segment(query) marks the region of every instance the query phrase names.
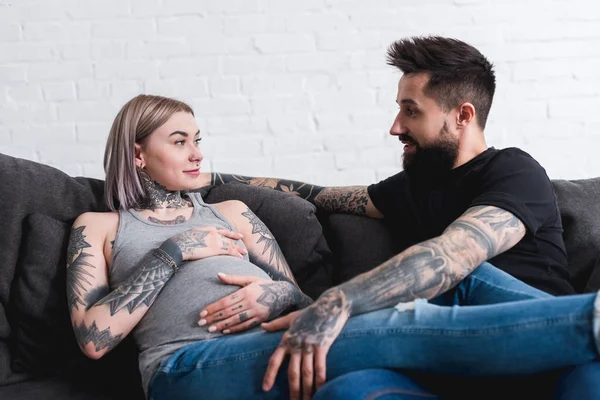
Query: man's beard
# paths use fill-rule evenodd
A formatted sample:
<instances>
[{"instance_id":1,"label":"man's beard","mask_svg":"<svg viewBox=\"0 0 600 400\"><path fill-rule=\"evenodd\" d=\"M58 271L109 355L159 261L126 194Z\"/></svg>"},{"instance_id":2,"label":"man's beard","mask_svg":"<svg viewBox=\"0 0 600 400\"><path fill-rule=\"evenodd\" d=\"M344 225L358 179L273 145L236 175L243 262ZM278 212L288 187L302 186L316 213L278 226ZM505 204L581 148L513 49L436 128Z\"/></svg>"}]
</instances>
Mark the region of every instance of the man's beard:
<instances>
[{"instance_id":1,"label":"man's beard","mask_svg":"<svg viewBox=\"0 0 600 400\"><path fill-rule=\"evenodd\" d=\"M434 143L422 147L415 143L416 151L412 154L403 154L403 167L407 174L412 178L432 178L442 175L451 170L454 166L458 157L458 152L459 146L458 141L449 131L446 122L440 130L439 139Z\"/></svg>"}]
</instances>

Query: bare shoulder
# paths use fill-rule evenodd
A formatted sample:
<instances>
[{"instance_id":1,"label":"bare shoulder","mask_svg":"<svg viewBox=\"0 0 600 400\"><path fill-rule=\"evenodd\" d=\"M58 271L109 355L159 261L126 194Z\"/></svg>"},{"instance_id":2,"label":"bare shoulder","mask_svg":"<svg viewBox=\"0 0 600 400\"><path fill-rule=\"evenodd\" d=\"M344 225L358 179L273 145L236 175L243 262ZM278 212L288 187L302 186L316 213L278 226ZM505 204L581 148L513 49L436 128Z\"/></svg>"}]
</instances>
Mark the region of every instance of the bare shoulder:
<instances>
[{"instance_id":1,"label":"bare shoulder","mask_svg":"<svg viewBox=\"0 0 600 400\"><path fill-rule=\"evenodd\" d=\"M229 200L222 202L213 204L217 210L239 230L242 230L244 226L248 221L248 219L244 218L244 213L248 212L249 208L244 202L237 200Z\"/></svg>"},{"instance_id":2,"label":"bare shoulder","mask_svg":"<svg viewBox=\"0 0 600 400\"><path fill-rule=\"evenodd\" d=\"M86 235L96 238L105 238L109 233L117 230L119 219L118 212L86 212L77 217L73 224L72 229L80 228L81 231L85 230Z\"/></svg>"},{"instance_id":3,"label":"bare shoulder","mask_svg":"<svg viewBox=\"0 0 600 400\"><path fill-rule=\"evenodd\" d=\"M211 204L219 210L224 216L229 217L228 213L232 216L239 214L247 210L248 206L243 202L239 200L229 200L218 203Z\"/></svg>"}]
</instances>

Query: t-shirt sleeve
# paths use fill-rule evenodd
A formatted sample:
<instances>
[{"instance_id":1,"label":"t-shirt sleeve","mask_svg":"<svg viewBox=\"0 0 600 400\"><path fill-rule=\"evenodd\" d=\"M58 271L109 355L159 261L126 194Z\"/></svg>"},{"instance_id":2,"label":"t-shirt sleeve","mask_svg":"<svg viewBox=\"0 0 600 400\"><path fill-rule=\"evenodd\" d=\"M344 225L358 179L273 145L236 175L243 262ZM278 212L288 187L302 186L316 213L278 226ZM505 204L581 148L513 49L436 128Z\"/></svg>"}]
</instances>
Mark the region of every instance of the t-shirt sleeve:
<instances>
[{"instance_id":1,"label":"t-shirt sleeve","mask_svg":"<svg viewBox=\"0 0 600 400\"><path fill-rule=\"evenodd\" d=\"M377 183L370 185L367 189L369 197L374 205L384 216L389 217L396 216L402 208L403 203L408 190L408 182L405 172L401 172Z\"/></svg>"},{"instance_id":2,"label":"t-shirt sleeve","mask_svg":"<svg viewBox=\"0 0 600 400\"><path fill-rule=\"evenodd\" d=\"M482 176L482 189L479 195L471 202L470 207L486 205L501 208L511 213L521 220L528 230L535 235L540 227L553 221L548 221L549 216L554 219L559 217L556 197L550 180L541 165L528 154L518 149L508 149L498 155L490 164Z\"/></svg>"}]
</instances>

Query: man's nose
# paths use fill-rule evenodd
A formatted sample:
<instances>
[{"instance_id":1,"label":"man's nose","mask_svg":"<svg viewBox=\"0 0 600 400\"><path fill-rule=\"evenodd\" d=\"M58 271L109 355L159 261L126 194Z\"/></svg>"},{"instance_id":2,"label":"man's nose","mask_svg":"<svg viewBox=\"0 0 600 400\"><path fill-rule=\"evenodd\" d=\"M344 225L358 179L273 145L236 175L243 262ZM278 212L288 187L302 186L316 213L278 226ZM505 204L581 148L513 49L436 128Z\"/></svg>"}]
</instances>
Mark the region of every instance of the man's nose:
<instances>
[{"instance_id":1,"label":"man's nose","mask_svg":"<svg viewBox=\"0 0 600 400\"><path fill-rule=\"evenodd\" d=\"M406 133L406 130L403 124L402 125L401 117L400 113L398 113L390 129L389 134L393 136L398 136L402 134Z\"/></svg>"}]
</instances>

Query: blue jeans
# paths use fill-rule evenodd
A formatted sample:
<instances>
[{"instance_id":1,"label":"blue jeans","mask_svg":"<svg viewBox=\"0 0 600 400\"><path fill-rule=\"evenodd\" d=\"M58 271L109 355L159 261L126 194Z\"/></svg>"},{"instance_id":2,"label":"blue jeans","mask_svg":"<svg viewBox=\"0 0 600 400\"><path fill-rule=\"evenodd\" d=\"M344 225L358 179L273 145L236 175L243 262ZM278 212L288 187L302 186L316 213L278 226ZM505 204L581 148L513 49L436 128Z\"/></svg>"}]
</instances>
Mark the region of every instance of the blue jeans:
<instances>
[{"instance_id":1,"label":"blue jeans","mask_svg":"<svg viewBox=\"0 0 600 400\"><path fill-rule=\"evenodd\" d=\"M600 399L600 362L593 362L547 373L515 378L488 379L466 378L459 379L449 376L441 377L433 374L403 372L384 369L369 369L352 372L338 377L330 381L314 396L313 400L392 400L443 399L517 398L529 398L529 393L535 393L537 398L543 398L561 400L593 400ZM493 275L486 278L485 284L477 285L481 292L470 289L470 304L490 302L506 302L531 298L546 298L552 296L527 285L523 286L510 280L504 280L495 283L499 285L497 290L493 288ZM450 306L464 304L466 285L462 285L433 300L436 304ZM479 280L477 273L471 280L475 282ZM523 387L527 388L526 392L521 391ZM495 293L497 297L489 297Z\"/></svg>"},{"instance_id":2,"label":"blue jeans","mask_svg":"<svg viewBox=\"0 0 600 400\"><path fill-rule=\"evenodd\" d=\"M366 369L349 373L336 378L328 382L314 395L313 400L431 400L439 400L440 398L414 379L404 374L385 369ZM491 398L484 393L481 393L481 398Z\"/></svg>"},{"instance_id":3,"label":"blue jeans","mask_svg":"<svg viewBox=\"0 0 600 400\"><path fill-rule=\"evenodd\" d=\"M418 299L409 307L384 309L350 318L330 350L327 359L327 375L329 379L354 371L371 368L392 368L464 376L509 376L529 374L590 362L599 357L592 331L595 294L556 297L544 296L532 299L531 291L535 290L487 263L481 265L455 289L434 301L443 304L451 300L463 305L490 304L470 307L440 306ZM149 392L152 399L191 399L202 398L231 399L286 398L288 392L286 362L281 368L272 391L264 393L261 388L262 379L270 357L279 343L284 332L271 333L258 332L225 337L196 343L184 347L163 362L150 383ZM519 300L501 304L508 294Z\"/></svg>"},{"instance_id":4,"label":"blue jeans","mask_svg":"<svg viewBox=\"0 0 600 400\"><path fill-rule=\"evenodd\" d=\"M421 399L436 400L445 399L475 400L491 398L516 399L591 400L600 400L600 362L593 362L562 370L530 376L491 379L471 378L458 379L450 376L441 377L429 374L417 374L406 371L398 372L386 369L368 369L348 373L329 381L314 395L313 400L417 400Z\"/></svg>"}]
</instances>

